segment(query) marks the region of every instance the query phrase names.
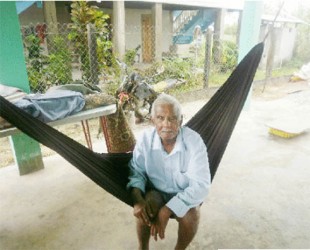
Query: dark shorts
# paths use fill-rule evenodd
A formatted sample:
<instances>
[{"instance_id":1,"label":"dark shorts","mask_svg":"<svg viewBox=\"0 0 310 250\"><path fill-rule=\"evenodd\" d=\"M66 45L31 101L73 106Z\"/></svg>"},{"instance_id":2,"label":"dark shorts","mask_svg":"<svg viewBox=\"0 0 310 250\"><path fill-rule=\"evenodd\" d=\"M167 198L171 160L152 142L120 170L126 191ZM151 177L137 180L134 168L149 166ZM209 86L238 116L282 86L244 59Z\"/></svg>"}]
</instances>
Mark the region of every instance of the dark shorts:
<instances>
[{"instance_id":1,"label":"dark shorts","mask_svg":"<svg viewBox=\"0 0 310 250\"><path fill-rule=\"evenodd\" d=\"M159 190L155 188L152 184L153 183L148 182L147 186L146 187L146 193L150 192L151 191L155 191L161 194L162 197L165 203L166 203L176 195L178 193L167 193Z\"/></svg>"},{"instance_id":2,"label":"dark shorts","mask_svg":"<svg viewBox=\"0 0 310 250\"><path fill-rule=\"evenodd\" d=\"M146 195L151 192L155 192L160 195L161 199L161 202L158 203L160 203L159 206L163 206L171 200L176 194L177 193L169 193L163 192L157 189L153 186L151 185L147 185L146 190ZM174 213L169 217L172 218L176 218L176 216Z\"/></svg>"},{"instance_id":3,"label":"dark shorts","mask_svg":"<svg viewBox=\"0 0 310 250\"><path fill-rule=\"evenodd\" d=\"M154 191L160 194L161 198L162 198L163 202L162 206L169 202L177 193L168 193L161 191L157 189L150 183L148 183L146 187L146 194L152 191ZM174 219L178 217L173 213L170 217L170 218L174 218ZM202 203L198 206L200 207L203 203Z\"/></svg>"}]
</instances>

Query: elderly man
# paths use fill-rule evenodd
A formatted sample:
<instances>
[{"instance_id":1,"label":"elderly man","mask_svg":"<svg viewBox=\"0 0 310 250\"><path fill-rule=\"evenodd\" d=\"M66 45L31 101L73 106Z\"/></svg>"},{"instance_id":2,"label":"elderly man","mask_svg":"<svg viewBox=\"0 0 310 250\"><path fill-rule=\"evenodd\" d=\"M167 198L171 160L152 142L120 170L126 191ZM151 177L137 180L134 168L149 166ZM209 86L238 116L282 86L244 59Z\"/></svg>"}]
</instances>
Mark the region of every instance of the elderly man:
<instances>
[{"instance_id":1,"label":"elderly man","mask_svg":"<svg viewBox=\"0 0 310 250\"><path fill-rule=\"evenodd\" d=\"M155 240L165 238L165 230L170 217L175 218L178 223L178 238L175 249L185 249L193 239L197 231L199 222L200 212L200 206L206 197L208 193L210 185L210 175L207 151L205 144L199 134L185 126L181 126L182 122L181 107L178 101L174 97L161 93L152 105L151 117L154 127L145 131L137 142L130 165L131 172L128 185L131 190L134 206L134 216L137 217L137 231L140 249L148 249L151 234Z\"/></svg>"}]
</instances>

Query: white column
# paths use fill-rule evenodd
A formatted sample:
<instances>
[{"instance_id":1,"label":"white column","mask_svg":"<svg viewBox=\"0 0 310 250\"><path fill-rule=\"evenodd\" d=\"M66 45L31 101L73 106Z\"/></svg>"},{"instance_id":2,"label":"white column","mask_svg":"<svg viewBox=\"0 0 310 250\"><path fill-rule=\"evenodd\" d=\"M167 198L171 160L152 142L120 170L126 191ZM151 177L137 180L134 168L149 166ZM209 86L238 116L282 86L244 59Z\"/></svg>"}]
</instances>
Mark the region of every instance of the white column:
<instances>
[{"instance_id":1,"label":"white column","mask_svg":"<svg viewBox=\"0 0 310 250\"><path fill-rule=\"evenodd\" d=\"M154 30L154 58L155 62L161 62L162 60L162 4L160 3L155 3L153 6L152 10L152 14Z\"/></svg>"},{"instance_id":2,"label":"white column","mask_svg":"<svg viewBox=\"0 0 310 250\"><path fill-rule=\"evenodd\" d=\"M119 59L122 60L124 59L125 51L125 8L124 1L113 1L113 46L114 52Z\"/></svg>"}]
</instances>

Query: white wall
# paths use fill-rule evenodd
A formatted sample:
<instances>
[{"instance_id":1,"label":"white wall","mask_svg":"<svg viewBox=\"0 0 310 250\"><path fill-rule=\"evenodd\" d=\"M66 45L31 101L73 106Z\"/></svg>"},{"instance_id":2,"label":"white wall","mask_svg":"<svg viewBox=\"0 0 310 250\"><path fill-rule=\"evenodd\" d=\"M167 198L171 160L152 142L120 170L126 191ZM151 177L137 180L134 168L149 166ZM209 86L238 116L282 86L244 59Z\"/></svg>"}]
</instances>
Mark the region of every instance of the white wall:
<instances>
[{"instance_id":1,"label":"white wall","mask_svg":"<svg viewBox=\"0 0 310 250\"><path fill-rule=\"evenodd\" d=\"M143 14L151 14L151 9L126 9L125 14L125 25L126 23L125 31L126 49L133 49L142 44L142 37L141 22ZM169 49L172 44L173 35L172 30L172 16L170 11L163 10L162 22L163 28L162 39L163 52L169 52ZM44 22L43 10L38 8L34 5L26 11L19 16L21 24L24 25L31 23L35 24ZM57 12L57 18L60 23L66 23L70 22L70 16L64 3L60 2L56 2ZM103 9L104 13L112 15L112 9Z\"/></svg>"},{"instance_id":2,"label":"white wall","mask_svg":"<svg viewBox=\"0 0 310 250\"><path fill-rule=\"evenodd\" d=\"M279 50L279 54L278 52L279 57L277 63L287 62L288 61L292 59L295 45L296 33L296 28L292 27L284 27L282 31L281 38L281 44Z\"/></svg>"},{"instance_id":3,"label":"white wall","mask_svg":"<svg viewBox=\"0 0 310 250\"><path fill-rule=\"evenodd\" d=\"M295 25L291 24L287 24L280 27L276 27L275 30L275 53L274 57L273 66L275 68L281 67L283 63L287 62L292 59L295 45L296 35L297 30L296 29ZM263 67L267 66L266 65L267 57L270 46L270 35L268 35L266 40L265 43L265 47L263 55L260 66ZM265 25L261 26L260 37L260 41L264 41L263 40L267 32L267 28Z\"/></svg>"},{"instance_id":4,"label":"white wall","mask_svg":"<svg viewBox=\"0 0 310 250\"><path fill-rule=\"evenodd\" d=\"M142 37L141 20L143 14L151 14L151 10L131 9L126 9L126 18L125 22L126 26L125 30L126 34L126 49L131 49L136 48L139 44L142 45ZM163 10L163 20L162 18L163 32L162 34L163 38L162 44L163 48L163 52L169 52L169 48L172 43L172 36L173 38L172 29L172 18L169 11L167 11Z\"/></svg>"},{"instance_id":5,"label":"white wall","mask_svg":"<svg viewBox=\"0 0 310 250\"><path fill-rule=\"evenodd\" d=\"M169 11L163 11L163 43L162 41L163 48L163 52L169 52L170 47L173 43L173 17L171 12Z\"/></svg>"}]
</instances>

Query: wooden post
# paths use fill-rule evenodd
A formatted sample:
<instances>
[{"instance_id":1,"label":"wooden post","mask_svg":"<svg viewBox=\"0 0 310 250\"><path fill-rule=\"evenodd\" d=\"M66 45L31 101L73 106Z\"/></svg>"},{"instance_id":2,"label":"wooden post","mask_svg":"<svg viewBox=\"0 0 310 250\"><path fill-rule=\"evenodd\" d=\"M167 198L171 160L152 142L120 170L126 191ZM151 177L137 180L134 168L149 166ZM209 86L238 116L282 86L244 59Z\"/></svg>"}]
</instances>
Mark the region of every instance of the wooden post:
<instances>
[{"instance_id":1,"label":"wooden post","mask_svg":"<svg viewBox=\"0 0 310 250\"><path fill-rule=\"evenodd\" d=\"M209 78L211 65L212 55L212 48L213 32L212 28L209 27L207 30L206 37L205 51L205 55L204 74L204 81L203 88L206 89L209 87Z\"/></svg>"},{"instance_id":2,"label":"wooden post","mask_svg":"<svg viewBox=\"0 0 310 250\"><path fill-rule=\"evenodd\" d=\"M273 26L274 25L270 25L269 29L270 29L269 35L270 33L269 47L266 64L266 73L265 77L267 81L272 75L273 65L275 53L275 46L276 42L275 35L275 30Z\"/></svg>"},{"instance_id":3,"label":"wooden post","mask_svg":"<svg viewBox=\"0 0 310 250\"><path fill-rule=\"evenodd\" d=\"M216 17L214 25L213 45L213 55L215 63L221 63L222 52L220 44L220 42L222 39L224 31L224 25L225 9L218 9L216 15Z\"/></svg>"},{"instance_id":4,"label":"wooden post","mask_svg":"<svg viewBox=\"0 0 310 250\"><path fill-rule=\"evenodd\" d=\"M44 1L43 4L43 8L44 20L47 26L47 29L48 35L46 38L47 44L47 48L49 51L52 47L52 45L54 38L58 33L58 27L56 11L56 6L55 1Z\"/></svg>"}]
</instances>

